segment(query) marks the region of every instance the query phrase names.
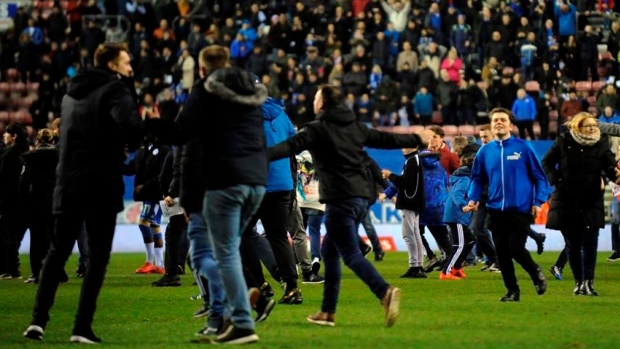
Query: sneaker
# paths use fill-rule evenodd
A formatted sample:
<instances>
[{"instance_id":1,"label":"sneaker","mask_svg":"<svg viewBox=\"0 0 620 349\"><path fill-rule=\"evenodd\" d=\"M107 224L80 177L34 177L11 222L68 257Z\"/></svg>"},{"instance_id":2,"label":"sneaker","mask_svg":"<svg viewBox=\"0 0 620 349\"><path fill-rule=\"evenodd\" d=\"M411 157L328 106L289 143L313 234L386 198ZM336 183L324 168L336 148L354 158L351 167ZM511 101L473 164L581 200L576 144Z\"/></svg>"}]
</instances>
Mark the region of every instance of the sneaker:
<instances>
[{"instance_id":1,"label":"sneaker","mask_svg":"<svg viewBox=\"0 0 620 349\"><path fill-rule=\"evenodd\" d=\"M331 313L328 313L320 311L313 315L309 315L307 318L308 321L314 324L316 324L322 326L327 326L334 327L335 325L335 315Z\"/></svg>"},{"instance_id":2,"label":"sneaker","mask_svg":"<svg viewBox=\"0 0 620 349\"><path fill-rule=\"evenodd\" d=\"M136 274L149 274L155 272L156 268L154 265L149 262L144 262L146 263L135 271Z\"/></svg>"},{"instance_id":3,"label":"sneaker","mask_svg":"<svg viewBox=\"0 0 620 349\"><path fill-rule=\"evenodd\" d=\"M383 261L385 254L385 252L381 251L382 252L375 253L375 259L374 257L375 262L379 262Z\"/></svg>"},{"instance_id":4,"label":"sneaker","mask_svg":"<svg viewBox=\"0 0 620 349\"><path fill-rule=\"evenodd\" d=\"M32 283L37 284L39 283L39 279L33 275L32 275L23 282L25 283Z\"/></svg>"},{"instance_id":5,"label":"sneaker","mask_svg":"<svg viewBox=\"0 0 620 349\"><path fill-rule=\"evenodd\" d=\"M86 263L80 263L76 270L76 274L78 278L83 278L85 275L87 266Z\"/></svg>"},{"instance_id":6,"label":"sneaker","mask_svg":"<svg viewBox=\"0 0 620 349\"><path fill-rule=\"evenodd\" d=\"M360 243L360 248L363 255L365 257L373 251L373 247L371 245L364 243Z\"/></svg>"},{"instance_id":7,"label":"sneaker","mask_svg":"<svg viewBox=\"0 0 620 349\"><path fill-rule=\"evenodd\" d=\"M297 288L286 292L283 296L279 301L280 304L302 304L303 302L302 294L299 288Z\"/></svg>"},{"instance_id":8,"label":"sneaker","mask_svg":"<svg viewBox=\"0 0 620 349\"><path fill-rule=\"evenodd\" d=\"M185 275L185 270L184 265L177 265L177 271L178 275Z\"/></svg>"},{"instance_id":9,"label":"sneaker","mask_svg":"<svg viewBox=\"0 0 620 349\"><path fill-rule=\"evenodd\" d=\"M318 273L320 269L321 266L319 258L315 257L312 262L312 273L316 275L318 275Z\"/></svg>"},{"instance_id":10,"label":"sneaker","mask_svg":"<svg viewBox=\"0 0 620 349\"><path fill-rule=\"evenodd\" d=\"M258 336L253 329L244 329L238 328L233 325L229 327L225 332L217 337L214 341L215 343L228 344L246 344L260 341Z\"/></svg>"},{"instance_id":11,"label":"sneaker","mask_svg":"<svg viewBox=\"0 0 620 349\"><path fill-rule=\"evenodd\" d=\"M520 301L520 291L516 290L518 291L508 291L507 294L500 298L500 301L505 302L516 302Z\"/></svg>"},{"instance_id":12,"label":"sneaker","mask_svg":"<svg viewBox=\"0 0 620 349\"><path fill-rule=\"evenodd\" d=\"M451 272L447 274L442 271L441 271L439 275L439 279L442 280L460 280L461 278L451 273Z\"/></svg>"},{"instance_id":13,"label":"sneaker","mask_svg":"<svg viewBox=\"0 0 620 349\"><path fill-rule=\"evenodd\" d=\"M489 273L490 272L497 273L501 273L501 271L499 267L494 263L488 268Z\"/></svg>"},{"instance_id":14,"label":"sneaker","mask_svg":"<svg viewBox=\"0 0 620 349\"><path fill-rule=\"evenodd\" d=\"M619 261L620 259L620 252L616 251L615 250L611 256L607 258L607 261L614 262Z\"/></svg>"},{"instance_id":15,"label":"sneaker","mask_svg":"<svg viewBox=\"0 0 620 349\"><path fill-rule=\"evenodd\" d=\"M392 327L395 323L399 315L399 306L401 298L401 289L391 286L390 285L381 302L384 309L385 317L385 327Z\"/></svg>"},{"instance_id":16,"label":"sneaker","mask_svg":"<svg viewBox=\"0 0 620 349\"><path fill-rule=\"evenodd\" d=\"M158 280L151 283L152 287L177 287L182 285L180 277L177 275L172 276L168 274L165 274L162 278Z\"/></svg>"},{"instance_id":17,"label":"sneaker","mask_svg":"<svg viewBox=\"0 0 620 349\"><path fill-rule=\"evenodd\" d=\"M165 268L163 267L155 266L155 270L152 272L150 273L155 274L165 275L166 273Z\"/></svg>"},{"instance_id":18,"label":"sneaker","mask_svg":"<svg viewBox=\"0 0 620 349\"><path fill-rule=\"evenodd\" d=\"M23 334L24 337L29 339L36 340L43 340L44 330L42 327L35 325L30 325Z\"/></svg>"},{"instance_id":19,"label":"sneaker","mask_svg":"<svg viewBox=\"0 0 620 349\"><path fill-rule=\"evenodd\" d=\"M80 331L74 330L72 335L70 338L70 342L72 343L76 343L91 344L100 343L102 342L101 338L97 337L92 330L93 329L86 329L88 330Z\"/></svg>"},{"instance_id":20,"label":"sneaker","mask_svg":"<svg viewBox=\"0 0 620 349\"><path fill-rule=\"evenodd\" d=\"M261 296L255 308L257 315L255 319L255 322L262 322L266 320L275 306L276 302L274 299L268 298Z\"/></svg>"},{"instance_id":21,"label":"sneaker","mask_svg":"<svg viewBox=\"0 0 620 349\"><path fill-rule=\"evenodd\" d=\"M485 263L480 270L482 272L489 270L493 264L491 263Z\"/></svg>"},{"instance_id":22,"label":"sneaker","mask_svg":"<svg viewBox=\"0 0 620 349\"><path fill-rule=\"evenodd\" d=\"M265 297L270 298L274 297L275 293L273 289L268 282L266 282L260 287L261 295L262 293Z\"/></svg>"},{"instance_id":23,"label":"sneaker","mask_svg":"<svg viewBox=\"0 0 620 349\"><path fill-rule=\"evenodd\" d=\"M538 268L537 273L537 275L535 279L533 279L534 286L538 295L542 295L546 293L547 287L547 281L541 268Z\"/></svg>"},{"instance_id":24,"label":"sneaker","mask_svg":"<svg viewBox=\"0 0 620 349\"><path fill-rule=\"evenodd\" d=\"M426 267L424 267L424 272L427 273L433 272L436 268L437 269L441 268L441 262L440 260L436 258L433 258L429 260Z\"/></svg>"},{"instance_id":25,"label":"sneaker","mask_svg":"<svg viewBox=\"0 0 620 349\"><path fill-rule=\"evenodd\" d=\"M190 296L190 300L201 300L206 297L202 296L204 295L199 294L195 295Z\"/></svg>"},{"instance_id":26,"label":"sneaker","mask_svg":"<svg viewBox=\"0 0 620 349\"><path fill-rule=\"evenodd\" d=\"M540 239L536 241L537 245L537 254L539 255L543 253L544 249L544 243L546 239L546 234L544 233L540 233Z\"/></svg>"},{"instance_id":27,"label":"sneaker","mask_svg":"<svg viewBox=\"0 0 620 349\"><path fill-rule=\"evenodd\" d=\"M556 279L561 281L562 279L563 281L562 270L560 268L554 265L555 266L550 267L549 271L555 278Z\"/></svg>"},{"instance_id":28,"label":"sneaker","mask_svg":"<svg viewBox=\"0 0 620 349\"><path fill-rule=\"evenodd\" d=\"M450 272L453 275L458 277L462 279L467 277L465 273L463 272L463 268L458 269L456 268L452 268Z\"/></svg>"},{"instance_id":29,"label":"sneaker","mask_svg":"<svg viewBox=\"0 0 620 349\"><path fill-rule=\"evenodd\" d=\"M207 316L210 312L210 307L208 303L203 303L203 304L193 315L193 317L197 318L201 318Z\"/></svg>"},{"instance_id":30,"label":"sneaker","mask_svg":"<svg viewBox=\"0 0 620 349\"><path fill-rule=\"evenodd\" d=\"M0 275L0 280L5 280L18 279L22 279L22 276L20 271L13 273L7 273Z\"/></svg>"},{"instance_id":31,"label":"sneaker","mask_svg":"<svg viewBox=\"0 0 620 349\"><path fill-rule=\"evenodd\" d=\"M260 291L258 288L254 287L248 289L248 296L250 305L253 310L256 306L261 295Z\"/></svg>"},{"instance_id":32,"label":"sneaker","mask_svg":"<svg viewBox=\"0 0 620 349\"><path fill-rule=\"evenodd\" d=\"M411 267L407 269L407 270L404 274L399 277L401 278L426 278L426 274L422 271L420 267Z\"/></svg>"},{"instance_id":33,"label":"sneaker","mask_svg":"<svg viewBox=\"0 0 620 349\"><path fill-rule=\"evenodd\" d=\"M313 274L305 275L302 278L302 283L305 284L318 284L326 282L324 281L326 280L322 277L318 275L311 273Z\"/></svg>"}]
</instances>

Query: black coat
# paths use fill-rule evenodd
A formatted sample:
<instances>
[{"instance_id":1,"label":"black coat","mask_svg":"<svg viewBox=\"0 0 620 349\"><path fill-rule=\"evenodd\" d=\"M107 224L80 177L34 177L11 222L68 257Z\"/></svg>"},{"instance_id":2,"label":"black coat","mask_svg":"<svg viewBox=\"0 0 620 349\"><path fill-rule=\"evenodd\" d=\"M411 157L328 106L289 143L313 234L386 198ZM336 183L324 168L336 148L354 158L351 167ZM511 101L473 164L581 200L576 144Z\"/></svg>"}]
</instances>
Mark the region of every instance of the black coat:
<instances>
[{"instance_id":1,"label":"black coat","mask_svg":"<svg viewBox=\"0 0 620 349\"><path fill-rule=\"evenodd\" d=\"M403 167L403 172L400 176L391 172L389 179L398 189L398 194L396 204L396 209L403 209L413 211L419 214L425 211L426 204L423 167L421 163L420 154L416 151L405 156L407 159Z\"/></svg>"},{"instance_id":2,"label":"black coat","mask_svg":"<svg viewBox=\"0 0 620 349\"><path fill-rule=\"evenodd\" d=\"M420 138L417 134L403 135L376 131L357 121L354 113L347 107L342 105L322 109L315 120L307 124L305 128L296 135L268 149L268 156L271 161L287 157L307 149L311 152L317 173L320 179L319 184L320 201L324 203L332 201L359 197L369 199L369 186L366 171L364 147L393 149L397 148L416 147L421 144Z\"/></svg>"},{"instance_id":3,"label":"black coat","mask_svg":"<svg viewBox=\"0 0 620 349\"><path fill-rule=\"evenodd\" d=\"M29 150L28 143L24 141L22 142L17 142L7 148L0 160L0 213L11 211L20 211L23 207L23 201L20 196L19 187L23 164L20 156Z\"/></svg>"},{"instance_id":4,"label":"black coat","mask_svg":"<svg viewBox=\"0 0 620 349\"><path fill-rule=\"evenodd\" d=\"M379 188L377 188L377 185L381 186L383 190L389 188L389 182L382 178L381 168L373 158L367 155L366 162L366 170L369 183L369 196L370 194L369 202L369 206L375 204L377 199Z\"/></svg>"},{"instance_id":5,"label":"black coat","mask_svg":"<svg viewBox=\"0 0 620 349\"><path fill-rule=\"evenodd\" d=\"M159 202L163 197L159 181L159 177L167 155L171 148L156 141L147 144L139 149L136 154L134 159L128 164L129 169L125 173L126 175L135 174L133 198L136 201L142 201Z\"/></svg>"},{"instance_id":6,"label":"black coat","mask_svg":"<svg viewBox=\"0 0 620 349\"><path fill-rule=\"evenodd\" d=\"M101 207L118 212L123 210L124 183L122 177L125 158L125 149L136 150L144 136L143 123L138 113L133 82L120 80L118 75L110 71L97 69L91 69L73 78L62 103L62 123L59 147L59 160L54 198L54 213L63 213L87 209L95 202Z\"/></svg>"},{"instance_id":7,"label":"black coat","mask_svg":"<svg viewBox=\"0 0 620 349\"><path fill-rule=\"evenodd\" d=\"M604 192L601 188L601 181L603 174L613 180L617 179L615 174L616 164L613 154L609 147L607 137L603 136L599 142L592 146L583 146L577 143L569 133L565 132L556 139L553 145L544 157L542 163L550 183L556 187L551 198L550 209L548 215L547 228L556 230L571 229L578 227L603 228L605 224L604 213Z\"/></svg>"},{"instance_id":8,"label":"black coat","mask_svg":"<svg viewBox=\"0 0 620 349\"><path fill-rule=\"evenodd\" d=\"M21 155L24 167L20 180L20 195L29 208L35 219L37 210L45 210L49 216L52 211L53 194L56 181L56 171L59 155L58 150L55 146L47 144L41 144L35 149Z\"/></svg>"}]
</instances>

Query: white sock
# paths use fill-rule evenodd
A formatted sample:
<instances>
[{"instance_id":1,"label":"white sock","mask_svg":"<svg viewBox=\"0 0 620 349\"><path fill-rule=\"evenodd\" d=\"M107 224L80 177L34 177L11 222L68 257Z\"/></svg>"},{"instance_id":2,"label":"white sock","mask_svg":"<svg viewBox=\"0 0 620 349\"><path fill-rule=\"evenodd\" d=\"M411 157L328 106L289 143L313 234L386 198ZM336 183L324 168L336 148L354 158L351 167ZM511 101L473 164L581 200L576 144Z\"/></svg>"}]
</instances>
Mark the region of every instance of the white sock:
<instances>
[{"instance_id":1,"label":"white sock","mask_svg":"<svg viewBox=\"0 0 620 349\"><path fill-rule=\"evenodd\" d=\"M155 248L154 249L155 261L155 265L158 267L162 267L164 266L163 261L163 251L164 251L163 247L157 247Z\"/></svg>"},{"instance_id":2,"label":"white sock","mask_svg":"<svg viewBox=\"0 0 620 349\"><path fill-rule=\"evenodd\" d=\"M154 249L154 242L149 242L151 243L145 243L146 250L147 256L147 262L152 263L156 260L155 259L154 254L155 256Z\"/></svg>"}]
</instances>

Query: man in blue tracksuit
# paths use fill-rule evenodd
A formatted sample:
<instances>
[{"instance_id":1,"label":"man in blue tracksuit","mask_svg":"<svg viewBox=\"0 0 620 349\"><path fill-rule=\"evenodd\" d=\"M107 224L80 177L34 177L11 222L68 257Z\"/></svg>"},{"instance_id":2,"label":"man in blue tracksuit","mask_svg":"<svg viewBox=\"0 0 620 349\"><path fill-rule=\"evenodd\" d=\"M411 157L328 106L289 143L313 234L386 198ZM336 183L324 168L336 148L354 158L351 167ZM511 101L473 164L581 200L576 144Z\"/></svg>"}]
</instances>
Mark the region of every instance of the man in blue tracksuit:
<instances>
[{"instance_id":1,"label":"man in blue tracksuit","mask_svg":"<svg viewBox=\"0 0 620 349\"><path fill-rule=\"evenodd\" d=\"M547 283L541 269L532 259L525 245L533 215L540 213L542 204L548 197L548 182L539 160L530 144L523 140L510 135L516 119L508 109L496 108L490 112L491 125L495 140L485 145L479 150L473 165L468 196L470 201L463 211L476 211L485 184L489 186L487 203L489 228L492 232L498 259L502 268L502 276L508 293L499 300L504 301L520 301L520 292L515 273L513 258L528 272L533 281L537 293L542 296L546 291Z\"/></svg>"}]
</instances>

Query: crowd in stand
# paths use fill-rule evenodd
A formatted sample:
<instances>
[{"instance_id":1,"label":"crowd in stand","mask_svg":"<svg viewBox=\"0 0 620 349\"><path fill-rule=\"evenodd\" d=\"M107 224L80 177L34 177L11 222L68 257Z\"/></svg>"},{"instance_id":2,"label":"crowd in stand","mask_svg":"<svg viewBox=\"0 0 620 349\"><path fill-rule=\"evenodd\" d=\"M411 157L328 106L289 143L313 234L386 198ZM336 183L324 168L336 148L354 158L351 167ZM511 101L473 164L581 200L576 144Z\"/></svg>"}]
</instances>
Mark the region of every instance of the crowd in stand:
<instances>
[{"instance_id":1,"label":"crowd in stand","mask_svg":"<svg viewBox=\"0 0 620 349\"><path fill-rule=\"evenodd\" d=\"M591 111L611 122L618 122L618 96L615 89L598 80L616 76L620 26L612 19L601 20L600 14L610 17L615 5L607 0L591 1L487 1L362 0L318 1L253 0L231 1L203 0L198 2L163 0L91 1L35 1L32 8L20 8L13 19L14 25L2 34L0 62L5 83L0 83L0 121L23 121L38 130L57 117L68 79L92 65L91 56L101 42L127 42L130 47L136 85L142 109L158 108L165 118L174 118L197 76L197 55L201 48L216 44L228 46L235 64L261 77L271 96L284 98L287 114L299 128L314 118L310 99L320 83L327 82L340 88L360 121L372 126L449 125L480 125L488 122L488 111L494 107L503 107L516 113L520 137L547 139L557 134L557 126L579 111ZM474 135L473 127L446 127L448 139L459 134ZM599 44L607 44L599 55Z\"/></svg>"}]
</instances>

